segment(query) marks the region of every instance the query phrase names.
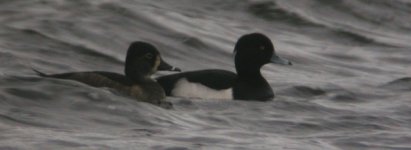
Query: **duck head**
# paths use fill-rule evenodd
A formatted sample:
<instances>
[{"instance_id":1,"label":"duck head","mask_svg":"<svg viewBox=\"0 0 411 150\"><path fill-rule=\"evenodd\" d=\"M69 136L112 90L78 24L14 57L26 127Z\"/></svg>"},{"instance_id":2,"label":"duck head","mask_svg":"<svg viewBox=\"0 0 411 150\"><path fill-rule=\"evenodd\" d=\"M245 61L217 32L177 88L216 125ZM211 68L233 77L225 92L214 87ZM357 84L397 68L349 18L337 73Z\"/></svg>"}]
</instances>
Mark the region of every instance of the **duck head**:
<instances>
[{"instance_id":1,"label":"duck head","mask_svg":"<svg viewBox=\"0 0 411 150\"><path fill-rule=\"evenodd\" d=\"M160 54L156 47L148 43L139 41L136 41L131 44L128 49L126 58L125 63L126 63L125 68L125 74L126 76L131 78L131 79L139 77L143 77L145 78L149 77L157 71L159 70L162 71L182 71L178 68L170 65L162 59Z\"/></svg>"},{"instance_id":2,"label":"duck head","mask_svg":"<svg viewBox=\"0 0 411 150\"><path fill-rule=\"evenodd\" d=\"M280 57L276 55L275 50L273 44L270 39L266 36L260 33L250 33L252 34L247 34L240 37L235 46L234 52L235 62L236 70L237 68L237 73L242 74L247 74L260 73L259 71L262 66L268 63L272 63L286 65L292 65L292 63L286 59Z\"/></svg>"}]
</instances>

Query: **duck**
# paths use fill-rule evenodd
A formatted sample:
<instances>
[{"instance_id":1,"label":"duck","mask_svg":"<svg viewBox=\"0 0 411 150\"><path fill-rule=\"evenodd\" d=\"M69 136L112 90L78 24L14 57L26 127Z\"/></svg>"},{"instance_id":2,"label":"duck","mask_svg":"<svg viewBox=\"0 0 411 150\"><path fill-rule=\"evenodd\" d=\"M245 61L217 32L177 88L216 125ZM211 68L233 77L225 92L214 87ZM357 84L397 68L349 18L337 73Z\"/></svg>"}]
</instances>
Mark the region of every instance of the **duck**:
<instances>
[{"instance_id":1,"label":"duck","mask_svg":"<svg viewBox=\"0 0 411 150\"><path fill-rule=\"evenodd\" d=\"M275 52L274 46L269 37L261 33L250 33L240 37L237 41L234 48L234 60L236 73L230 71L218 69L211 69L191 71L161 76L156 78L157 82L163 87L167 96L207 99L230 100L268 101L274 99L274 93L271 87L265 78L261 74L260 69L266 64L271 63L285 65L292 65L292 62L284 58L279 57Z\"/></svg>"},{"instance_id":2,"label":"duck","mask_svg":"<svg viewBox=\"0 0 411 150\"><path fill-rule=\"evenodd\" d=\"M101 71L70 72L55 74L47 74L34 69L33 69L39 76L44 77L77 81L94 87L106 87L128 96L135 98L140 101L146 102L166 108L171 108L172 104L164 100L166 96L163 89L151 76L157 71L176 71L180 73L181 69L172 66L162 59L159 52L156 47L149 43L141 41L136 41L131 43L128 48L125 60L124 75L118 73Z\"/></svg>"}]
</instances>

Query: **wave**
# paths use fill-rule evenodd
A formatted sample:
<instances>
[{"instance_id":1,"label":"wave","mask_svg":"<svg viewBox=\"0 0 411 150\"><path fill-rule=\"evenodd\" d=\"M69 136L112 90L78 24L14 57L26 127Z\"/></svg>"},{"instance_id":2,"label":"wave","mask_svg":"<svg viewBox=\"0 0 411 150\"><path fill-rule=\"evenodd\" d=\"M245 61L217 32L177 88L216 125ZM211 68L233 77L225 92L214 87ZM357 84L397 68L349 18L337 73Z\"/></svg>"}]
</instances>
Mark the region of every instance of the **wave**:
<instances>
[{"instance_id":1,"label":"wave","mask_svg":"<svg viewBox=\"0 0 411 150\"><path fill-rule=\"evenodd\" d=\"M108 61L119 64L120 64L124 63L121 61L109 54L105 54L98 50L92 49L82 45L78 45L71 43L69 43L63 40L53 38L46 35L34 29L22 29L23 32L27 34L43 37L45 39L50 40L54 43L56 43L60 45L62 45L62 47L66 47L71 50L82 55L91 56L95 57L102 58Z\"/></svg>"},{"instance_id":2,"label":"wave","mask_svg":"<svg viewBox=\"0 0 411 150\"><path fill-rule=\"evenodd\" d=\"M290 27L296 28L298 30L307 29L309 34L314 34L316 37L315 33L310 32L314 29L318 29L330 33L333 38L330 38L337 42L343 42L345 41L340 39L346 39L351 43L364 44L362 45L375 44L381 46L394 46L391 43L375 39L367 33L361 33L364 32L357 29L353 29L347 25L337 23L328 21L324 20L312 19L318 17L329 17L337 14L332 14L335 12L329 12L330 15L326 14L318 16L311 16L311 18L308 18L307 14L300 14L312 8L297 7L293 9L298 9L303 11L295 11L282 6L278 4L274 1L261 1L259 2L253 2L248 5L248 11L255 16L263 19L269 21L274 21L279 24L285 24ZM362 23L359 21L368 21L375 25L382 24L374 22L370 20L376 17L372 16L365 16L359 12L355 12L351 7L346 5L341 1L329 1L317 0L312 3L320 3L315 5L318 7L332 7L338 11L343 12L347 15L352 16L352 19L356 18L360 20L355 23L360 24ZM372 32L371 30L366 32ZM330 39L329 37L326 39Z\"/></svg>"},{"instance_id":3,"label":"wave","mask_svg":"<svg viewBox=\"0 0 411 150\"><path fill-rule=\"evenodd\" d=\"M308 20L296 13L282 8L277 5L274 1L265 1L261 2L251 3L248 7L248 11L255 15L255 16L263 18L263 19L277 21L283 22L297 26L319 26L321 25L315 23Z\"/></svg>"},{"instance_id":4,"label":"wave","mask_svg":"<svg viewBox=\"0 0 411 150\"><path fill-rule=\"evenodd\" d=\"M393 29L402 26L409 28L405 16L393 20L392 25L384 24L383 20L398 8L397 14L409 13L409 3L404 0L381 1L363 0L286 0L233 0L225 1L215 0L192 3L186 0L168 1L61 1L45 0L39 2L0 0L1 8L11 7L0 11L5 13L0 19L0 64L0 112L1 148L15 149L29 147L44 149L97 147L103 149L126 149L134 146L143 149L242 149L258 148L263 149L280 149L286 146L291 149L322 149L335 149L400 148L411 139L407 131L411 122L409 100L410 80L408 62L409 47L395 47L396 35L390 40ZM265 33L275 41L279 54L293 61L296 65L284 67L267 65L261 70L276 94L274 101L264 102L187 99L171 97L166 98L176 107L167 110L129 98L110 89L90 87L80 82L36 77L29 67L34 67L47 72L101 69L114 72L122 67L126 43L136 40L145 40L156 45L169 62L184 69L223 68L233 70L232 49L238 36L255 31ZM380 24L381 33L368 26ZM20 65L19 61L34 63L34 65ZM398 35L408 38L407 31ZM382 85L381 80L393 80Z\"/></svg>"},{"instance_id":5,"label":"wave","mask_svg":"<svg viewBox=\"0 0 411 150\"><path fill-rule=\"evenodd\" d=\"M382 87L394 90L402 90L407 91L411 90L411 77L402 77L404 78L400 78L389 82L383 85Z\"/></svg>"}]
</instances>

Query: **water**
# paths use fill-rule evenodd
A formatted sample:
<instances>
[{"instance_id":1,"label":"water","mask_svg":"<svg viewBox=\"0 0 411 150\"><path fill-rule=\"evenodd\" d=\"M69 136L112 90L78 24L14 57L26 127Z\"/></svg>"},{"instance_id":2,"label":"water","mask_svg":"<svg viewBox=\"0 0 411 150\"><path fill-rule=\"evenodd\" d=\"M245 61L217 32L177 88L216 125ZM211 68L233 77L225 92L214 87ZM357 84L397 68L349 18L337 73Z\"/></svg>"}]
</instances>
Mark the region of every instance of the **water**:
<instances>
[{"instance_id":1,"label":"water","mask_svg":"<svg viewBox=\"0 0 411 150\"><path fill-rule=\"evenodd\" d=\"M169 1L161 0L144 1L140 0L0 0L0 149L162 149L173 150L196 149L253 149L260 150L283 149L404 149L411 149L411 42L411 2L407 0L307 0L303 1L297 0L210 0L206 1L180 0ZM262 70L277 95L274 101L267 102L219 101L167 97L176 107L172 110L167 110L131 99L104 88L95 88L73 81L39 78L31 71L32 67L50 73L95 70L109 71L122 73L126 48L131 41L140 40L151 42L159 48L166 61L187 71L214 68L234 70L232 56L234 44L240 36L252 32L262 32L273 40L278 54L293 61L293 66L266 65ZM164 72L156 75L169 74Z\"/></svg>"}]
</instances>

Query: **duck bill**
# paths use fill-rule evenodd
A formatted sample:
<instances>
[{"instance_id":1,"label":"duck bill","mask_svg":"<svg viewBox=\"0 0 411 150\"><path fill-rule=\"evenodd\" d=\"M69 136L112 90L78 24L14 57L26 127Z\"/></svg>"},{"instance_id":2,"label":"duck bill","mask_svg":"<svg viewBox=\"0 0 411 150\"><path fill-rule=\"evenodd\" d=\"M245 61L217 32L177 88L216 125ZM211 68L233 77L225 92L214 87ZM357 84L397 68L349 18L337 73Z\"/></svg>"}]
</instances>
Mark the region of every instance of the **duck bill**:
<instances>
[{"instance_id":1,"label":"duck bill","mask_svg":"<svg viewBox=\"0 0 411 150\"><path fill-rule=\"evenodd\" d=\"M158 67L158 71L170 71L181 72L181 69L177 67L172 66L170 65L162 59L161 60L160 65Z\"/></svg>"},{"instance_id":2,"label":"duck bill","mask_svg":"<svg viewBox=\"0 0 411 150\"><path fill-rule=\"evenodd\" d=\"M292 62L286 59L280 57L276 55L273 55L270 61L272 63L284 65L292 65Z\"/></svg>"}]
</instances>

